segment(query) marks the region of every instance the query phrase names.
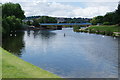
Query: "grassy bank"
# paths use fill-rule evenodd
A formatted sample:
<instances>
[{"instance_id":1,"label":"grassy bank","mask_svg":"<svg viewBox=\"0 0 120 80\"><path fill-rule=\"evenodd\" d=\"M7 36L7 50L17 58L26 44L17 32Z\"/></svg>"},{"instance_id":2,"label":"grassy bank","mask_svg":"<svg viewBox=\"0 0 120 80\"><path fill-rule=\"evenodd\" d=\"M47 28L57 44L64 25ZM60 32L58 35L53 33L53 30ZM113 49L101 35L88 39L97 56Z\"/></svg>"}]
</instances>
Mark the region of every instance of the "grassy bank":
<instances>
[{"instance_id":1,"label":"grassy bank","mask_svg":"<svg viewBox=\"0 0 120 80\"><path fill-rule=\"evenodd\" d=\"M85 32L94 33L106 35L115 36L120 36L120 26L112 25L102 25L98 26L92 26L85 29L81 29L76 31Z\"/></svg>"},{"instance_id":2,"label":"grassy bank","mask_svg":"<svg viewBox=\"0 0 120 80\"><path fill-rule=\"evenodd\" d=\"M2 51L0 49L0 80L1 80L2 76L2 53L1 55Z\"/></svg>"},{"instance_id":3,"label":"grassy bank","mask_svg":"<svg viewBox=\"0 0 120 80\"><path fill-rule=\"evenodd\" d=\"M56 75L44 70L29 63L24 61L21 59L13 55L5 50L4 51L1 47L0 50L2 50L2 53L1 52L0 55L2 54L2 74L2 78L59 78L61 77L57 76Z\"/></svg>"},{"instance_id":4,"label":"grassy bank","mask_svg":"<svg viewBox=\"0 0 120 80\"><path fill-rule=\"evenodd\" d=\"M86 28L90 30L101 31L105 31L116 32L120 32L120 26L112 25L107 25L109 26L103 25L99 25L101 26L93 26Z\"/></svg>"}]
</instances>

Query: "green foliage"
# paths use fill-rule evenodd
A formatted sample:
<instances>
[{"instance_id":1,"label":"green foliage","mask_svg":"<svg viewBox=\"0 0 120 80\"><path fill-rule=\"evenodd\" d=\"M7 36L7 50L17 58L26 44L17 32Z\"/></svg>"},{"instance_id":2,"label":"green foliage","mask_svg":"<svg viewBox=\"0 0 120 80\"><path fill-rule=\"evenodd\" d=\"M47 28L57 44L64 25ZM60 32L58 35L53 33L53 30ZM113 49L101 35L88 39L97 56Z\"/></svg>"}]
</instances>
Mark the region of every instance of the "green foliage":
<instances>
[{"instance_id":1,"label":"green foliage","mask_svg":"<svg viewBox=\"0 0 120 80\"><path fill-rule=\"evenodd\" d=\"M110 22L103 22L103 25L110 25Z\"/></svg>"},{"instance_id":2,"label":"green foliage","mask_svg":"<svg viewBox=\"0 0 120 80\"><path fill-rule=\"evenodd\" d=\"M65 21L61 23L89 23L91 19L87 18L64 18L65 20Z\"/></svg>"},{"instance_id":3,"label":"green foliage","mask_svg":"<svg viewBox=\"0 0 120 80\"><path fill-rule=\"evenodd\" d=\"M90 22L94 25L98 24L97 23L97 21L94 17Z\"/></svg>"},{"instance_id":4,"label":"green foliage","mask_svg":"<svg viewBox=\"0 0 120 80\"><path fill-rule=\"evenodd\" d=\"M3 29L3 33L6 33L11 31L15 31L16 29L20 29L21 24L21 20L20 19L15 17L16 16L9 16L7 17L2 20L2 22L3 26L2 24Z\"/></svg>"},{"instance_id":5,"label":"green foliage","mask_svg":"<svg viewBox=\"0 0 120 80\"><path fill-rule=\"evenodd\" d=\"M120 3L119 1L118 8L115 12L115 19L114 17L115 22L113 23L118 24L119 24L120 27Z\"/></svg>"},{"instance_id":6,"label":"green foliage","mask_svg":"<svg viewBox=\"0 0 120 80\"><path fill-rule=\"evenodd\" d=\"M33 19L33 21L32 25L38 27L36 26L40 26L39 23L57 23L57 20L53 17L46 16L42 16L38 19ZM28 25L32 24L29 22L31 21L27 22Z\"/></svg>"},{"instance_id":7,"label":"green foliage","mask_svg":"<svg viewBox=\"0 0 120 80\"><path fill-rule=\"evenodd\" d=\"M101 25L99 26L92 26L87 28L87 30L102 31L109 32L120 32L120 27L119 26L111 25Z\"/></svg>"},{"instance_id":8,"label":"green foliage","mask_svg":"<svg viewBox=\"0 0 120 80\"><path fill-rule=\"evenodd\" d=\"M32 24L31 21L28 20L26 23L27 25L31 25Z\"/></svg>"},{"instance_id":9,"label":"green foliage","mask_svg":"<svg viewBox=\"0 0 120 80\"><path fill-rule=\"evenodd\" d=\"M2 15L3 13L2 17L5 18L9 16L15 16L17 18L24 19L25 18L24 11L22 10L20 5L18 4L10 3L6 3L2 5Z\"/></svg>"},{"instance_id":10,"label":"green foliage","mask_svg":"<svg viewBox=\"0 0 120 80\"><path fill-rule=\"evenodd\" d=\"M46 16L43 16L39 19L37 20L41 23L57 23L57 20L55 18Z\"/></svg>"},{"instance_id":11,"label":"green foliage","mask_svg":"<svg viewBox=\"0 0 120 80\"><path fill-rule=\"evenodd\" d=\"M104 16L104 17L103 21L106 22L112 23L113 25L114 21L113 23L114 19L113 21L115 14L115 12L110 12L108 13Z\"/></svg>"},{"instance_id":12,"label":"green foliage","mask_svg":"<svg viewBox=\"0 0 120 80\"><path fill-rule=\"evenodd\" d=\"M98 17L94 17L90 22L94 25L96 25L98 23L103 23L103 16L96 16Z\"/></svg>"},{"instance_id":13,"label":"green foliage","mask_svg":"<svg viewBox=\"0 0 120 80\"><path fill-rule=\"evenodd\" d=\"M73 25L73 30L76 31L80 29L80 26L75 25L74 27Z\"/></svg>"},{"instance_id":14,"label":"green foliage","mask_svg":"<svg viewBox=\"0 0 120 80\"><path fill-rule=\"evenodd\" d=\"M10 27L6 19L3 19L2 22L2 33L5 34L10 32Z\"/></svg>"},{"instance_id":15,"label":"green foliage","mask_svg":"<svg viewBox=\"0 0 120 80\"><path fill-rule=\"evenodd\" d=\"M39 23L39 21L35 19L33 21L33 26L37 26L36 27L40 26Z\"/></svg>"},{"instance_id":16,"label":"green foliage","mask_svg":"<svg viewBox=\"0 0 120 80\"><path fill-rule=\"evenodd\" d=\"M120 1L118 4L118 9L117 10L113 12L109 12L107 13L103 16L98 16L93 18L90 22L95 25L98 23L102 23L106 25L107 24L109 23L110 25L115 24L119 24L120 27ZM107 22L107 23L106 24L106 22Z\"/></svg>"},{"instance_id":17,"label":"green foliage","mask_svg":"<svg viewBox=\"0 0 120 80\"><path fill-rule=\"evenodd\" d=\"M10 33L10 31L15 31L17 29L21 29L22 28L21 23L22 21L20 20L25 18L24 11L22 10L20 5L19 4L9 3L4 3L6 4L2 4L2 15L3 13L2 18L2 33L5 34Z\"/></svg>"}]
</instances>

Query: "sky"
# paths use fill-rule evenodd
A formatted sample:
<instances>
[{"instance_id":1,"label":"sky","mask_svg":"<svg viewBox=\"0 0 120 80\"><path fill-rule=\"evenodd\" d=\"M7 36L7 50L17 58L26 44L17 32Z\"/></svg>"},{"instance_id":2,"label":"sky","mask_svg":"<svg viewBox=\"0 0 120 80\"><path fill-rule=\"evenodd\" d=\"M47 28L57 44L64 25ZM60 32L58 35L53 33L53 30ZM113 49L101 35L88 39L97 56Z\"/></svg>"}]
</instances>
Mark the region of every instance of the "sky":
<instances>
[{"instance_id":1,"label":"sky","mask_svg":"<svg viewBox=\"0 0 120 80\"><path fill-rule=\"evenodd\" d=\"M119 0L3 0L1 1L0 2L2 3L11 2L15 3L19 3L24 11L25 11L25 15L28 16L44 16L61 17L73 17L71 18L75 17L90 18L100 15L104 15L108 12L111 12L116 10L118 5Z\"/></svg>"}]
</instances>

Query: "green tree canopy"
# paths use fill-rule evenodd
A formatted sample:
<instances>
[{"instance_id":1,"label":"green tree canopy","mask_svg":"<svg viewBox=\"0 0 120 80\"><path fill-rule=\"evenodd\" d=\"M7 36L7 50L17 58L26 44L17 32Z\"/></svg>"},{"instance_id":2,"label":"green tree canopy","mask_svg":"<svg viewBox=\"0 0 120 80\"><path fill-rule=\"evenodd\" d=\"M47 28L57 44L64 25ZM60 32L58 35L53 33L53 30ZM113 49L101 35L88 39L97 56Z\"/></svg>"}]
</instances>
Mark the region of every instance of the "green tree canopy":
<instances>
[{"instance_id":1,"label":"green tree canopy","mask_svg":"<svg viewBox=\"0 0 120 80\"><path fill-rule=\"evenodd\" d=\"M21 7L17 2L16 4L12 3L4 3L6 4L2 4L2 30L3 34L7 34L11 32L11 31L15 31L16 29L20 29L23 27L21 25L22 21L21 20L25 18L24 12L21 8Z\"/></svg>"},{"instance_id":2,"label":"green tree canopy","mask_svg":"<svg viewBox=\"0 0 120 80\"><path fill-rule=\"evenodd\" d=\"M90 22L95 25L98 23L103 23L103 16L96 16L98 17L94 17Z\"/></svg>"},{"instance_id":3,"label":"green tree canopy","mask_svg":"<svg viewBox=\"0 0 120 80\"><path fill-rule=\"evenodd\" d=\"M117 10L116 10L113 12L109 12L107 13L103 16L98 16L93 18L90 22L93 24L102 23L107 24L105 23L109 24L107 23L112 24L119 24L120 26L120 3L119 1L118 6Z\"/></svg>"},{"instance_id":4,"label":"green tree canopy","mask_svg":"<svg viewBox=\"0 0 120 80\"><path fill-rule=\"evenodd\" d=\"M9 16L5 18L5 20L4 18L2 22L3 26L2 24L3 30L3 32L6 33L11 31L12 30L13 31L20 28L21 24L21 20L20 19L15 17L16 16Z\"/></svg>"},{"instance_id":5,"label":"green tree canopy","mask_svg":"<svg viewBox=\"0 0 120 80\"><path fill-rule=\"evenodd\" d=\"M33 26L37 26L36 27L40 26L39 23L39 21L35 19L33 21Z\"/></svg>"},{"instance_id":6,"label":"green tree canopy","mask_svg":"<svg viewBox=\"0 0 120 80\"><path fill-rule=\"evenodd\" d=\"M117 10L115 12L114 20L115 22L113 23L118 24L120 25L120 2L119 2Z\"/></svg>"},{"instance_id":7,"label":"green tree canopy","mask_svg":"<svg viewBox=\"0 0 120 80\"><path fill-rule=\"evenodd\" d=\"M56 23L57 21L55 18L47 16L42 16L39 20L40 23Z\"/></svg>"},{"instance_id":8,"label":"green tree canopy","mask_svg":"<svg viewBox=\"0 0 120 80\"><path fill-rule=\"evenodd\" d=\"M108 13L104 16L104 17L103 21L106 22L110 22L108 23L113 24L113 20L115 15L115 12L110 12Z\"/></svg>"},{"instance_id":9,"label":"green tree canopy","mask_svg":"<svg viewBox=\"0 0 120 80\"><path fill-rule=\"evenodd\" d=\"M4 18L10 16L15 16L16 18L23 19L25 18L24 12L21 7L18 3L14 4L15 3L6 3L2 5L2 15L3 13L2 17Z\"/></svg>"}]
</instances>

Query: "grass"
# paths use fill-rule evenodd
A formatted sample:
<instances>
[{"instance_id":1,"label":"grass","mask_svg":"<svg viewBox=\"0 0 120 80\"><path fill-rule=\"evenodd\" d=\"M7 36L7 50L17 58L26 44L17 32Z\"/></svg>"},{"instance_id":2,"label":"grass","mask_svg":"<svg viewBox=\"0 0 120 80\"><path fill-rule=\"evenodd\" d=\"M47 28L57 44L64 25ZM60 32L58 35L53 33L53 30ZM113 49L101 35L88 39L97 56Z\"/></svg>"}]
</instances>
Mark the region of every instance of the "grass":
<instances>
[{"instance_id":1,"label":"grass","mask_svg":"<svg viewBox=\"0 0 120 80\"><path fill-rule=\"evenodd\" d=\"M120 32L120 26L112 25L101 25L99 26L93 26L86 28L89 30L102 31L117 32Z\"/></svg>"},{"instance_id":2,"label":"grass","mask_svg":"<svg viewBox=\"0 0 120 80\"><path fill-rule=\"evenodd\" d=\"M120 26L112 25L103 25L97 26L93 25L93 26L83 29L78 29L75 31L80 32L86 32L89 33L87 32L92 33L101 34L111 36L120 36Z\"/></svg>"},{"instance_id":3,"label":"grass","mask_svg":"<svg viewBox=\"0 0 120 80\"><path fill-rule=\"evenodd\" d=\"M0 80L2 79L2 53L1 55L2 51L0 49Z\"/></svg>"},{"instance_id":4,"label":"grass","mask_svg":"<svg viewBox=\"0 0 120 80\"><path fill-rule=\"evenodd\" d=\"M1 54L0 52L0 57L2 54L2 78L60 78L60 77L56 75L44 70L29 63L24 61L21 59L13 55L5 50L4 51L1 47L0 50L1 51L3 52Z\"/></svg>"}]
</instances>

